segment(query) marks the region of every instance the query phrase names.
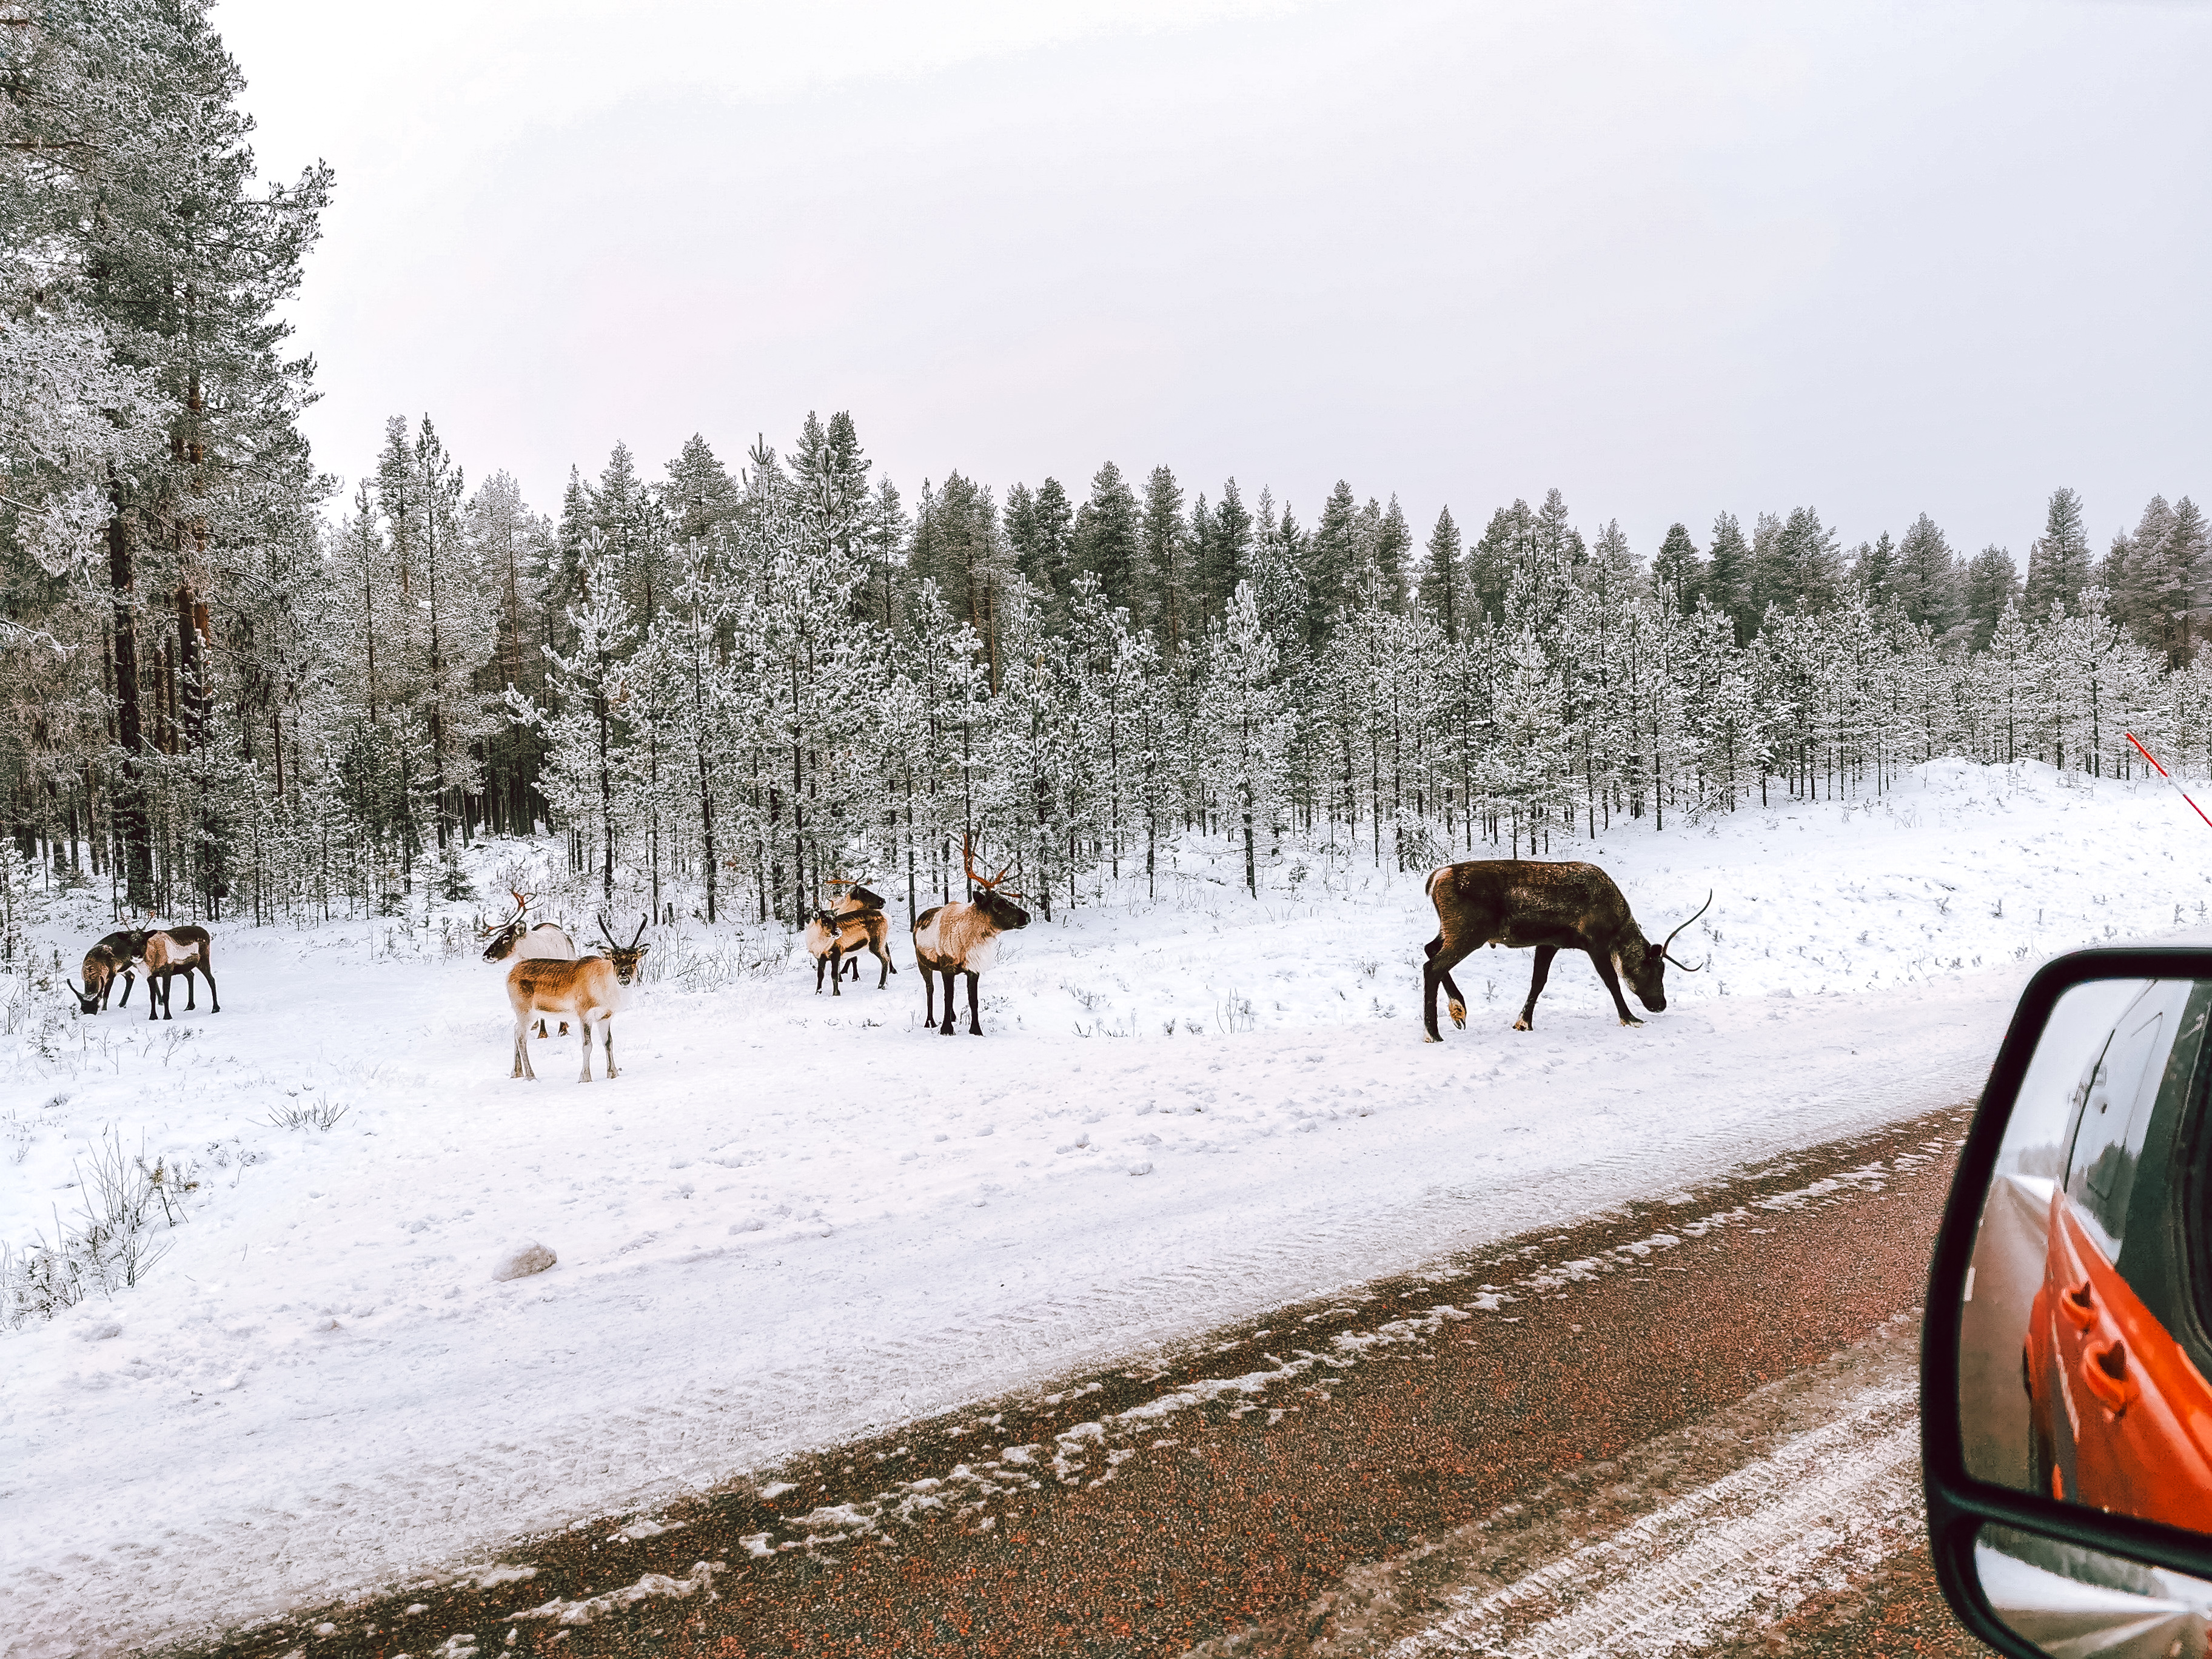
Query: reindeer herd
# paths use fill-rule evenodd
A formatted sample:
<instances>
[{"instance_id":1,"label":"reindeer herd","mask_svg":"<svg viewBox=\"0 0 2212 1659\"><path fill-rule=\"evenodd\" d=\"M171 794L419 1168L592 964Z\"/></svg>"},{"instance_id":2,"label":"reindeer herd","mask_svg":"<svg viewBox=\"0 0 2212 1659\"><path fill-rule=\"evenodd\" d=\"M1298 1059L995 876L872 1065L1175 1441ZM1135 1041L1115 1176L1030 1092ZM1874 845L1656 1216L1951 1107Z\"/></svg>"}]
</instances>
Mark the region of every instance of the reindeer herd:
<instances>
[{"instance_id":1,"label":"reindeer herd","mask_svg":"<svg viewBox=\"0 0 2212 1659\"><path fill-rule=\"evenodd\" d=\"M1594 864L1514 860L1456 863L1432 871L1424 888L1438 915L1439 933L1425 946L1423 1018L1425 1040L1439 1042L1436 994L1443 989L1455 1028L1465 1029L1467 1008L1450 969L1481 946L1534 949L1532 982L1514 1030L1528 1031L1554 956L1564 948L1587 953L1625 1026L1638 1025L1620 987L1624 978L1648 1011L1665 1010L1665 966L1699 971L1668 954L1673 941L1711 907L1712 898L1657 945L1644 935L1618 885ZM605 1077L617 1077L611 1026L647 952L643 917L628 945L619 942L604 914L598 918L604 945L579 955L574 939L555 921L527 922L533 896L514 890L514 913L496 926L479 921L486 962L510 962L506 987L514 1021L512 1078L535 1079L527 1043L532 1022L543 1038L550 1016L566 1036L572 1020L581 1032L581 1081L591 1082L594 1031L604 1050ZM925 1023L945 1036L955 1034L957 980L965 975L969 1032L980 1036L979 976L994 963L1001 934L1027 927L1030 918L1005 884L1011 866L987 878L975 868L972 841L963 841L962 863L973 897L932 907L914 918L911 942L925 988ZM173 979L185 975L188 1012L194 1012L194 975L207 978L212 1012L220 1012L207 930L191 925L108 934L84 956L82 987L69 981L84 1015L105 1010L118 978L125 1006L140 970L148 981L148 1019L169 1017ZM801 941L816 964L816 990L840 996L848 966L857 981L863 954L879 962L878 990L898 971L889 950L885 901L854 878L832 880L840 896L810 919ZM945 1009L939 1021L935 998L940 976Z\"/></svg>"}]
</instances>

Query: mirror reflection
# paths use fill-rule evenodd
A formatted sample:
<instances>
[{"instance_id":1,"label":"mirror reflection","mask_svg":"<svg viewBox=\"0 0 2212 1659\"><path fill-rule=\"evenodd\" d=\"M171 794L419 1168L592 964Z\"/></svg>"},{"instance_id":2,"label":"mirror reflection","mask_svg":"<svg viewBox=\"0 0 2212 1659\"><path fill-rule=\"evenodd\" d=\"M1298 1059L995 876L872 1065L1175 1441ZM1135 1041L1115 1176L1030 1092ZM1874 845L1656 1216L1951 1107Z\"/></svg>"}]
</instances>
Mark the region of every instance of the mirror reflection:
<instances>
[{"instance_id":1,"label":"mirror reflection","mask_svg":"<svg viewBox=\"0 0 2212 1659\"><path fill-rule=\"evenodd\" d=\"M2200 1659L2208 1653L2208 1633L2212 1633L2212 1583L2014 1529L1987 1527L1978 1536L1973 1561L1983 1591L1997 1618L2015 1633L2057 1659L2091 1659L2091 1656L2113 1656L2117 1659Z\"/></svg>"},{"instance_id":2,"label":"mirror reflection","mask_svg":"<svg viewBox=\"0 0 2212 1659\"><path fill-rule=\"evenodd\" d=\"M2033 1057L1986 1199L1962 1310L1960 1417L1969 1468L1982 1478L2070 1501L2212 1534L2212 1219L2207 1203L2212 1142L2205 1120L2204 1041L2212 981L2131 981L2078 985L2058 1003Z\"/></svg>"}]
</instances>

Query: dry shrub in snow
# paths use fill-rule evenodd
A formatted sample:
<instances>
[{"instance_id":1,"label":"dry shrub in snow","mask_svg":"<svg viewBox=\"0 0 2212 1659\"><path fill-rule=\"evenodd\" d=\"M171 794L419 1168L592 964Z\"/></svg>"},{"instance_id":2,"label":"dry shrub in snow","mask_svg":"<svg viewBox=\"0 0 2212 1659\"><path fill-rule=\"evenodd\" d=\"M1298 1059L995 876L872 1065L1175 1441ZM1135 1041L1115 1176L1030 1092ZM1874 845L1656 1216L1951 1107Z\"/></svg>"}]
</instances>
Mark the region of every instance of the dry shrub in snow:
<instances>
[{"instance_id":1,"label":"dry shrub in snow","mask_svg":"<svg viewBox=\"0 0 2212 1659\"><path fill-rule=\"evenodd\" d=\"M76 1166L82 1214L64 1226L58 1215L55 1241L42 1237L19 1251L0 1242L0 1328L17 1329L33 1318L46 1319L94 1294L109 1294L136 1286L171 1248L161 1236L185 1221L184 1196L199 1186L192 1172L158 1158L149 1166L143 1152L128 1154L113 1129L90 1153L90 1168Z\"/></svg>"}]
</instances>

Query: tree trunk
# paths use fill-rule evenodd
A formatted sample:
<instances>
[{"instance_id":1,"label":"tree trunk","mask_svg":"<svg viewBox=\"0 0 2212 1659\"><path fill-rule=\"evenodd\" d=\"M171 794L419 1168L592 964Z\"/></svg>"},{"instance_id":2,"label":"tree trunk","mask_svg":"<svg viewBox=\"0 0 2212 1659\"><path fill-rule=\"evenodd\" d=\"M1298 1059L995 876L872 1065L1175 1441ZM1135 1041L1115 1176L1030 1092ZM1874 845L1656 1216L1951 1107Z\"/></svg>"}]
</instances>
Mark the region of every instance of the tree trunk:
<instances>
[{"instance_id":1,"label":"tree trunk","mask_svg":"<svg viewBox=\"0 0 2212 1659\"><path fill-rule=\"evenodd\" d=\"M135 575L127 527L122 514L121 489L117 485L111 497L115 510L108 524L111 586L113 598L113 647L119 745L122 751L121 776L113 794L111 812L123 843L126 902L136 910L149 909L152 901L152 849L142 758L143 735L133 598Z\"/></svg>"}]
</instances>

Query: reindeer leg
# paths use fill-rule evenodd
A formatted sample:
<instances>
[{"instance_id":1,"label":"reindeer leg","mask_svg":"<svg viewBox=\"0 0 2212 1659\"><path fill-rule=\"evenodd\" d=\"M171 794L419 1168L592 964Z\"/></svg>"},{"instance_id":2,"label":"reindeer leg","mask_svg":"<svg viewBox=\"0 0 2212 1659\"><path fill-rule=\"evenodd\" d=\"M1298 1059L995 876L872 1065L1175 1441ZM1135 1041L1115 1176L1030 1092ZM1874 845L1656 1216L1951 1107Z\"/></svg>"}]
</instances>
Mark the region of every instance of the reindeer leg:
<instances>
[{"instance_id":1,"label":"reindeer leg","mask_svg":"<svg viewBox=\"0 0 2212 1659\"><path fill-rule=\"evenodd\" d=\"M979 975L970 970L966 975L968 996L970 1013L970 1034L982 1036L980 1022L978 1002L978 985Z\"/></svg>"},{"instance_id":2,"label":"reindeer leg","mask_svg":"<svg viewBox=\"0 0 2212 1659\"><path fill-rule=\"evenodd\" d=\"M601 1016L600 1028L605 1052L605 1067L606 1079L611 1080L617 1075L612 1051L611 1018L610 1014Z\"/></svg>"},{"instance_id":3,"label":"reindeer leg","mask_svg":"<svg viewBox=\"0 0 2212 1659\"><path fill-rule=\"evenodd\" d=\"M842 995L842 981L843 976L842 945L833 943L828 958L830 969L831 989L833 997Z\"/></svg>"},{"instance_id":4,"label":"reindeer leg","mask_svg":"<svg viewBox=\"0 0 2212 1659\"><path fill-rule=\"evenodd\" d=\"M953 1035L955 1018L955 985L957 970L949 967L943 969L944 994L946 1007L939 1030L941 1035Z\"/></svg>"},{"instance_id":5,"label":"reindeer leg","mask_svg":"<svg viewBox=\"0 0 2212 1659\"><path fill-rule=\"evenodd\" d=\"M529 1064L527 1049L529 1022L526 1014L518 1013L514 1034L514 1061L511 1078L521 1079L532 1074L526 1069Z\"/></svg>"},{"instance_id":6,"label":"reindeer leg","mask_svg":"<svg viewBox=\"0 0 2212 1659\"><path fill-rule=\"evenodd\" d=\"M210 1012L220 1012L219 1000L210 966L204 961L200 970L208 979L210 988L211 1006Z\"/></svg>"},{"instance_id":7,"label":"reindeer leg","mask_svg":"<svg viewBox=\"0 0 2212 1659\"><path fill-rule=\"evenodd\" d=\"M819 994L823 988L824 970L827 960L826 957L817 957L817 994Z\"/></svg>"},{"instance_id":8,"label":"reindeer leg","mask_svg":"<svg viewBox=\"0 0 2212 1659\"><path fill-rule=\"evenodd\" d=\"M123 975L124 988L122 996L116 1005L119 1008L127 1006L131 993L135 984L135 975L127 970ZM111 993L112 989L112 979L107 988ZM106 1005L103 999L103 1010Z\"/></svg>"},{"instance_id":9,"label":"reindeer leg","mask_svg":"<svg viewBox=\"0 0 2212 1659\"><path fill-rule=\"evenodd\" d=\"M184 976L186 980L188 997L187 1013L193 1012L196 1006L196 988L195 970L189 966L184 969Z\"/></svg>"},{"instance_id":10,"label":"reindeer leg","mask_svg":"<svg viewBox=\"0 0 2212 1659\"><path fill-rule=\"evenodd\" d=\"M936 1023L934 1006L936 983L935 975L929 967L924 964L920 969L925 988L926 1007L925 1025L933 1028Z\"/></svg>"},{"instance_id":11,"label":"reindeer leg","mask_svg":"<svg viewBox=\"0 0 2212 1659\"><path fill-rule=\"evenodd\" d=\"M1632 1012L1625 1000L1613 965L1608 957L1591 950L1589 954L1600 977L1611 994L1623 1026L1637 1026L1644 1023Z\"/></svg>"},{"instance_id":12,"label":"reindeer leg","mask_svg":"<svg viewBox=\"0 0 2212 1659\"><path fill-rule=\"evenodd\" d=\"M592 1033L591 1018L588 1014L579 1011L576 1022L581 1029L582 1051L582 1068L580 1081L586 1083L592 1080Z\"/></svg>"},{"instance_id":13,"label":"reindeer leg","mask_svg":"<svg viewBox=\"0 0 2212 1659\"><path fill-rule=\"evenodd\" d=\"M1547 982L1551 964L1558 947L1551 945L1536 946L1531 986L1523 1010L1513 1029L1519 1030L1533 1030L1533 1015L1537 1000Z\"/></svg>"},{"instance_id":14,"label":"reindeer leg","mask_svg":"<svg viewBox=\"0 0 2212 1659\"><path fill-rule=\"evenodd\" d=\"M880 946L872 946L872 949L882 965L879 974L878 989L884 988L890 974L895 970L889 952Z\"/></svg>"},{"instance_id":15,"label":"reindeer leg","mask_svg":"<svg viewBox=\"0 0 2212 1659\"><path fill-rule=\"evenodd\" d=\"M1440 983L1449 994L1449 1009L1456 1028L1465 1029L1465 1004L1448 969L1465 957L1472 947L1446 945L1441 935L1425 948L1428 959L1425 965L1423 1018L1425 1041L1441 1042L1437 1022L1437 992Z\"/></svg>"}]
</instances>

